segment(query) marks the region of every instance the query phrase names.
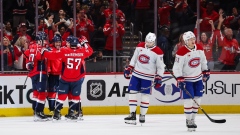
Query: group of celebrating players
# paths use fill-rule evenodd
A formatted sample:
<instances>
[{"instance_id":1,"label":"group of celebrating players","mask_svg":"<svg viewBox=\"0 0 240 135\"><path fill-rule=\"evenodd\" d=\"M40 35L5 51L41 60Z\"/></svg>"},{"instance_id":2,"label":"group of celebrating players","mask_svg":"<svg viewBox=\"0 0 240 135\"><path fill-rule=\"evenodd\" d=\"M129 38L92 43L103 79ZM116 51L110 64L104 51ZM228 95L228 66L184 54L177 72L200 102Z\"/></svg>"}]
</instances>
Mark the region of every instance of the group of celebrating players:
<instances>
[{"instance_id":1,"label":"group of celebrating players","mask_svg":"<svg viewBox=\"0 0 240 135\"><path fill-rule=\"evenodd\" d=\"M88 57L94 52L88 43L86 37L82 36L78 38L74 36L69 36L66 40L66 45L62 47L62 40L60 35L55 35L52 40L52 44L49 44L47 34L41 31L36 34L36 42L30 44L28 49L24 52L26 59L26 66L29 71L28 76L30 77L32 82L33 96L32 108L34 113L34 121L46 121L51 119L56 120L61 120L61 110L63 106L64 101L68 98L69 107L68 114L64 116L66 119L75 121L82 118L81 102L80 98L81 88L86 72L85 71L85 63L84 59ZM45 102L47 98L50 112L50 115L44 115Z\"/></svg>"}]
</instances>

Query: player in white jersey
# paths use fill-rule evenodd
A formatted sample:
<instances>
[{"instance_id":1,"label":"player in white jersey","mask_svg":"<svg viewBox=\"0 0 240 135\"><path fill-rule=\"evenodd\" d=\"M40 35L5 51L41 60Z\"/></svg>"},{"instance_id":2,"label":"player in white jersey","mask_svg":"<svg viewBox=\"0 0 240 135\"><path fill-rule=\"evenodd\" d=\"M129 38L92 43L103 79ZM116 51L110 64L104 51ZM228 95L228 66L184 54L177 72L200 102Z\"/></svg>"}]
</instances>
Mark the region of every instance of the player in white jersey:
<instances>
[{"instance_id":1,"label":"player in white jersey","mask_svg":"<svg viewBox=\"0 0 240 135\"><path fill-rule=\"evenodd\" d=\"M196 39L194 34L190 31L183 33L183 39L185 43L185 46L183 46L177 51L175 61L173 67L173 73L177 78L178 86L182 91L183 89L182 96L184 103L184 111L186 118L186 124L188 128L188 131L194 131L198 127L195 123L195 118L199 107L184 90L184 89L188 91L197 103L200 105L201 98L203 94L203 82L209 81L208 80L210 76L210 70L208 70L206 57L204 53L203 47L200 45L195 43Z\"/></svg>"},{"instance_id":2,"label":"player in white jersey","mask_svg":"<svg viewBox=\"0 0 240 135\"><path fill-rule=\"evenodd\" d=\"M130 83L128 88L129 92L129 103L130 115L124 119L126 124L136 124L136 119L137 97L137 92L141 93L141 100L139 122L144 124L145 120L145 116L147 112L149 104L149 96L151 93L151 86L154 80L155 85L154 86L155 88L159 88L161 86L162 80L161 76L163 76L165 65L163 61L163 53L161 49L155 45L156 35L153 33L148 33L146 37L144 42L139 43L136 48L133 56L128 67L125 68L124 75L125 78L130 80ZM130 79L130 75L132 72L132 75L131 79ZM144 89L144 88L148 88L149 89Z\"/></svg>"}]
</instances>

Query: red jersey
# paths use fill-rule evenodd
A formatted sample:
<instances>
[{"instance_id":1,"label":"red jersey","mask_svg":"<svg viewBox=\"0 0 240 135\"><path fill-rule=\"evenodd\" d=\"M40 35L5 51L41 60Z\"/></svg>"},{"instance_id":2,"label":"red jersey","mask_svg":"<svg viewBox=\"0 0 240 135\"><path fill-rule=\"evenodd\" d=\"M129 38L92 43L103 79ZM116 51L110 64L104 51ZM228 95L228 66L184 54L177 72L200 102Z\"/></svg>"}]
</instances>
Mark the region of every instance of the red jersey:
<instances>
[{"instance_id":1,"label":"red jersey","mask_svg":"<svg viewBox=\"0 0 240 135\"><path fill-rule=\"evenodd\" d=\"M82 62L83 60L91 55L92 55L93 51L91 47L89 46L86 48L78 48L74 49L65 47L60 49L60 52L46 52L45 51L44 56L50 59L53 59L62 58L63 66L63 70L61 75L61 79L68 82L74 82L79 80L85 76L85 74L83 70L84 66Z\"/></svg>"},{"instance_id":2,"label":"red jersey","mask_svg":"<svg viewBox=\"0 0 240 135\"><path fill-rule=\"evenodd\" d=\"M103 30L105 36L107 36L106 45L105 44L105 49L109 50L113 50L113 37L114 33L113 29L112 24L105 24ZM122 45L123 45L122 41L122 37L125 33L125 30L123 25L119 24L118 23L119 27L117 28L116 29L116 50L122 50Z\"/></svg>"},{"instance_id":3,"label":"red jersey","mask_svg":"<svg viewBox=\"0 0 240 135\"><path fill-rule=\"evenodd\" d=\"M200 24L200 31L203 32L208 32L212 30L210 23L209 25L209 20L213 20L214 23L219 17L219 14L215 11L214 10L210 13L212 14L208 14L206 9L202 7L201 8L201 19L203 19L201 23Z\"/></svg>"},{"instance_id":4,"label":"red jersey","mask_svg":"<svg viewBox=\"0 0 240 135\"><path fill-rule=\"evenodd\" d=\"M48 60L47 63L48 69L48 73L54 75L60 75L62 70L62 60L63 59L59 58L55 60ZM58 50L54 47L50 47L52 51L56 51Z\"/></svg>"},{"instance_id":5,"label":"red jersey","mask_svg":"<svg viewBox=\"0 0 240 135\"><path fill-rule=\"evenodd\" d=\"M165 25L168 26L170 25L170 12L172 8L171 6L164 6L166 7L162 7L158 9L158 13L160 25L161 26Z\"/></svg>"},{"instance_id":6,"label":"red jersey","mask_svg":"<svg viewBox=\"0 0 240 135\"><path fill-rule=\"evenodd\" d=\"M118 23L124 25L125 21L125 15L121 10L117 9L116 10L116 14L115 12L116 16L117 19L116 19ZM105 9L104 12L103 11L106 21L106 23L111 23L112 21L113 12L112 9L108 8L109 9Z\"/></svg>"},{"instance_id":7,"label":"red jersey","mask_svg":"<svg viewBox=\"0 0 240 135\"><path fill-rule=\"evenodd\" d=\"M222 62L223 64L228 65L235 65L234 59L236 56L237 55L236 50L240 50L239 49L238 41L235 39L230 40L225 37L223 37L221 32L220 30L216 30L215 33L217 35L218 43L219 46L222 47L222 51L220 56L218 60Z\"/></svg>"},{"instance_id":8,"label":"red jersey","mask_svg":"<svg viewBox=\"0 0 240 135\"><path fill-rule=\"evenodd\" d=\"M215 42L216 38L215 38L216 36L213 31L211 36L206 43L204 43L201 41L199 42L199 46L200 44L203 48L207 61L212 61L213 59L213 45ZM197 38L197 30L195 27L194 32L194 33Z\"/></svg>"},{"instance_id":9,"label":"red jersey","mask_svg":"<svg viewBox=\"0 0 240 135\"><path fill-rule=\"evenodd\" d=\"M89 32L95 31L94 30L94 26L91 20L89 19L87 20L88 24L84 21L82 20L79 22L77 22L76 29L76 37L80 37L81 35L85 36L88 40L89 41L90 41Z\"/></svg>"},{"instance_id":10,"label":"red jersey","mask_svg":"<svg viewBox=\"0 0 240 135\"><path fill-rule=\"evenodd\" d=\"M24 52L27 58L26 59L26 63L31 62L33 62L34 67L33 70L29 71L29 77L31 77L35 75L40 74L41 69L42 70L42 74L46 74L47 67L46 66L46 61L45 59L41 54L42 47L40 45L36 44L33 44L29 46L29 49L28 49Z\"/></svg>"}]
</instances>

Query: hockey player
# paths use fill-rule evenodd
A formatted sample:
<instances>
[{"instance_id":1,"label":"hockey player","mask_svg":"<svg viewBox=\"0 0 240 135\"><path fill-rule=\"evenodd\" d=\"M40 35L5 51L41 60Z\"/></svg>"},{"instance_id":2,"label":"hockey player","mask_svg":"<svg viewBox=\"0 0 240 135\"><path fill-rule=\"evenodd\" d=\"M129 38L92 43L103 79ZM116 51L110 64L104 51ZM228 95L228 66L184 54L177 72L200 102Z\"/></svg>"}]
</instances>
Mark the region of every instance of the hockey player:
<instances>
[{"instance_id":1,"label":"hockey player","mask_svg":"<svg viewBox=\"0 0 240 135\"><path fill-rule=\"evenodd\" d=\"M57 87L58 89L60 76L62 69L62 61L60 57L59 59L53 60L49 60L47 61L48 65L48 82L47 97L49 108L50 114L48 115L52 117L55 106L55 102ZM60 49L62 45L62 40L61 35L58 35L58 34L54 36L52 41L53 43L54 44L47 49L54 51L60 50Z\"/></svg>"},{"instance_id":2,"label":"hockey player","mask_svg":"<svg viewBox=\"0 0 240 135\"><path fill-rule=\"evenodd\" d=\"M43 52L44 56L51 59L62 58L62 62L64 63L63 68L64 69L62 72L59 84L58 94L58 98L56 102L53 119L56 120L60 120L61 116L60 112L63 106L63 102L65 101L68 96L68 95L71 90L71 100L69 103L69 108L68 113L66 118L72 120L77 120L75 113L76 108L79 104L81 90L81 86L84 78L83 77L84 75L82 71L83 71L83 67L81 63L82 61L83 60L91 55L93 51L91 47L86 44L82 45L85 46L84 48L78 48L78 46L82 46L79 42L78 38L74 37L73 36L71 40L69 40L70 44L70 48L62 48L61 47L60 52L56 53L58 55L56 55L51 52Z\"/></svg>"},{"instance_id":3,"label":"hockey player","mask_svg":"<svg viewBox=\"0 0 240 135\"><path fill-rule=\"evenodd\" d=\"M154 88L158 88L162 85L162 80L161 76L163 76L165 65L163 61L163 53L161 49L155 45L156 35L153 33L148 33L146 37L144 42L139 43L136 48L133 56L128 67L125 68L124 73L124 77L131 80L128 89L130 94L129 95L129 103L130 115L124 119L126 124L136 124L136 119L137 97L137 92L141 93L141 99L139 122L141 123L145 123L145 116L147 112L149 104L149 97L151 93L151 88L144 90L141 89L144 88L151 87L153 79L155 84ZM132 75L131 79L130 79L130 75L132 72Z\"/></svg>"},{"instance_id":4,"label":"hockey player","mask_svg":"<svg viewBox=\"0 0 240 135\"><path fill-rule=\"evenodd\" d=\"M178 87L182 90L183 90L182 95L184 103L184 111L186 118L186 125L188 129L188 131L194 131L198 127L195 123L195 118L198 111L199 106L197 105L185 91L186 90L187 90L198 104L200 104L201 98L203 94L203 81L205 82L209 80L210 75L210 71L208 70L206 57L204 53L204 50L202 46L198 44L195 44L196 39L194 34L190 31L183 33L183 41L184 39L185 46L183 46L177 51L175 61L173 67L173 73L176 78L178 83Z\"/></svg>"},{"instance_id":5,"label":"hockey player","mask_svg":"<svg viewBox=\"0 0 240 135\"><path fill-rule=\"evenodd\" d=\"M46 81L47 77L46 73L47 70L45 58L41 55L41 52L42 48L48 44L48 41L46 33L42 32L38 32L36 36L36 42L29 46L29 50L28 48L25 52L26 56L26 67L29 71L29 74L28 74L32 81L33 97L32 108L34 112L34 121L45 121L49 119L47 117L43 112L45 104L46 94L45 89L46 91Z\"/></svg>"}]
</instances>

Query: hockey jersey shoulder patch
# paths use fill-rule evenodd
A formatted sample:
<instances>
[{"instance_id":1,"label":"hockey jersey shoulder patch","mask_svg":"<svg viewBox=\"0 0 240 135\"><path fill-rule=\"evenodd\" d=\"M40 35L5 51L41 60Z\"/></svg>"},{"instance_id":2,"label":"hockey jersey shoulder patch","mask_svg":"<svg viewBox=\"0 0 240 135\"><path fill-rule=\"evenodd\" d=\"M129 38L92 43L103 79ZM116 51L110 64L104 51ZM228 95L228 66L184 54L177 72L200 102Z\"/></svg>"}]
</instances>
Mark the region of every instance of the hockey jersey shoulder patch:
<instances>
[{"instance_id":1,"label":"hockey jersey shoulder patch","mask_svg":"<svg viewBox=\"0 0 240 135\"><path fill-rule=\"evenodd\" d=\"M141 42L136 46L140 48L145 48L145 42Z\"/></svg>"},{"instance_id":2,"label":"hockey jersey shoulder patch","mask_svg":"<svg viewBox=\"0 0 240 135\"><path fill-rule=\"evenodd\" d=\"M162 55L163 53L163 52L159 47L155 47L155 48L151 50L156 53L158 55Z\"/></svg>"},{"instance_id":3,"label":"hockey jersey shoulder patch","mask_svg":"<svg viewBox=\"0 0 240 135\"><path fill-rule=\"evenodd\" d=\"M183 56L189 52L191 51L184 46L183 46L180 48L179 49L176 54L180 56Z\"/></svg>"}]
</instances>

